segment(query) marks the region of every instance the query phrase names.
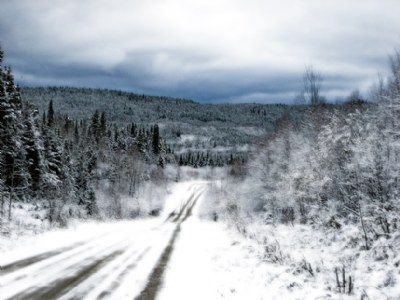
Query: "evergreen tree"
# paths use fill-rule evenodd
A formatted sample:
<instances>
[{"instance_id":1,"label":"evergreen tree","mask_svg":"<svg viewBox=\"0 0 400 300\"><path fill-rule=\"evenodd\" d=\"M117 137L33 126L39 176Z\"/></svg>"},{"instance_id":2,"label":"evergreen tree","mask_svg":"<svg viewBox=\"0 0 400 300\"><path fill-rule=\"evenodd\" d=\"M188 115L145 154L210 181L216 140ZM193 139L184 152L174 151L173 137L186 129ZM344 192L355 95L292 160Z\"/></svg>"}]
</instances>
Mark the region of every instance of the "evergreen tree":
<instances>
[{"instance_id":1,"label":"evergreen tree","mask_svg":"<svg viewBox=\"0 0 400 300\"><path fill-rule=\"evenodd\" d=\"M4 182L10 193L10 197L14 197L18 191L22 192L27 186L27 181L28 177L24 158L23 133L24 127L22 113L22 103L19 90L14 84L14 80L10 68L4 68L0 66L1 77L0 88L0 141L2 172ZM11 212L11 201L10 199L9 217Z\"/></svg>"},{"instance_id":2,"label":"evergreen tree","mask_svg":"<svg viewBox=\"0 0 400 300\"><path fill-rule=\"evenodd\" d=\"M48 127L52 127L54 123L54 113L53 104L53 100L50 100L48 107L47 120L47 125Z\"/></svg>"},{"instance_id":3,"label":"evergreen tree","mask_svg":"<svg viewBox=\"0 0 400 300\"><path fill-rule=\"evenodd\" d=\"M140 130L139 128L139 133L137 139L137 146L138 150L141 154L145 154L146 150L146 136L143 128L141 128Z\"/></svg>"},{"instance_id":4,"label":"evergreen tree","mask_svg":"<svg viewBox=\"0 0 400 300\"><path fill-rule=\"evenodd\" d=\"M98 211L96 200L96 196L93 187L90 186L86 192L85 195L85 208L88 216L93 216L97 215Z\"/></svg>"},{"instance_id":5,"label":"evergreen tree","mask_svg":"<svg viewBox=\"0 0 400 300\"><path fill-rule=\"evenodd\" d=\"M27 105L27 106L24 110L24 120L25 124L24 137L24 141L26 153L26 161L28 170L30 177L30 188L34 195L36 195L40 188L41 177L42 177L44 172L43 157L43 142L38 127L38 111L32 107Z\"/></svg>"},{"instance_id":6,"label":"evergreen tree","mask_svg":"<svg viewBox=\"0 0 400 300\"><path fill-rule=\"evenodd\" d=\"M134 122L133 124L132 122L131 127L130 133L131 137L136 137L137 135L137 126Z\"/></svg>"},{"instance_id":7,"label":"evergreen tree","mask_svg":"<svg viewBox=\"0 0 400 300\"><path fill-rule=\"evenodd\" d=\"M91 121L90 129L89 130L90 134L94 141L98 144L100 140L100 119L99 112L96 110L93 115Z\"/></svg>"},{"instance_id":8,"label":"evergreen tree","mask_svg":"<svg viewBox=\"0 0 400 300\"><path fill-rule=\"evenodd\" d=\"M48 197L50 196L56 198L60 196L60 185L62 181L66 179L65 169L63 163L63 154L62 145L57 135L53 131L49 130L45 130L43 137L44 145L44 161L45 173L42 179L42 191L44 195Z\"/></svg>"},{"instance_id":9,"label":"evergreen tree","mask_svg":"<svg viewBox=\"0 0 400 300\"><path fill-rule=\"evenodd\" d=\"M161 147L160 136L159 127L156 123L153 128L152 139L152 151L155 155L159 155L161 151Z\"/></svg>"},{"instance_id":10,"label":"evergreen tree","mask_svg":"<svg viewBox=\"0 0 400 300\"><path fill-rule=\"evenodd\" d=\"M79 143L80 138L79 133L79 126L77 121L75 122L74 131L74 139L75 145L78 145Z\"/></svg>"},{"instance_id":11,"label":"evergreen tree","mask_svg":"<svg viewBox=\"0 0 400 300\"><path fill-rule=\"evenodd\" d=\"M105 112L103 112L101 113L100 122L100 127L99 129L100 133L100 137L102 137L102 138L106 136L107 130L107 123L106 116Z\"/></svg>"},{"instance_id":12,"label":"evergreen tree","mask_svg":"<svg viewBox=\"0 0 400 300\"><path fill-rule=\"evenodd\" d=\"M78 157L78 161L75 170L75 183L76 193L78 201L77 205L85 205L86 201L85 198L85 194L88 188L88 181L89 175L87 169L85 165L85 158L82 154Z\"/></svg>"}]
</instances>

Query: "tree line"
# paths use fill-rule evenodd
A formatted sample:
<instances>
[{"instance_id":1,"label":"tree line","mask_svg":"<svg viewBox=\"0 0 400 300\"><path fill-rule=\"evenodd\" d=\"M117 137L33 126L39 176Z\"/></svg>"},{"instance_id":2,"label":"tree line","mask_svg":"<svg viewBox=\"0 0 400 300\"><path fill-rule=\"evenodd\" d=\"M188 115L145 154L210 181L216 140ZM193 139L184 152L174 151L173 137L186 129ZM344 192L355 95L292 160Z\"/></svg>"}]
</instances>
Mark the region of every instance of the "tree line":
<instances>
[{"instance_id":1,"label":"tree line","mask_svg":"<svg viewBox=\"0 0 400 300\"><path fill-rule=\"evenodd\" d=\"M159 171L166 163L174 161L174 157L162 137L158 125L146 126L133 123L120 127L107 121L106 112L95 111L89 120L73 120L69 116L56 113L52 101L49 102L47 112L40 115L37 108L22 99L20 89L15 83L10 67L3 66L3 52L0 48L0 211L1 219L11 219L13 203L17 201L33 202L43 199L47 201L48 218L51 223L55 222L62 223L71 216L84 217L97 216L98 208L95 191L100 189L109 195L124 194L133 196L142 182L159 179L163 173Z\"/></svg>"}]
</instances>

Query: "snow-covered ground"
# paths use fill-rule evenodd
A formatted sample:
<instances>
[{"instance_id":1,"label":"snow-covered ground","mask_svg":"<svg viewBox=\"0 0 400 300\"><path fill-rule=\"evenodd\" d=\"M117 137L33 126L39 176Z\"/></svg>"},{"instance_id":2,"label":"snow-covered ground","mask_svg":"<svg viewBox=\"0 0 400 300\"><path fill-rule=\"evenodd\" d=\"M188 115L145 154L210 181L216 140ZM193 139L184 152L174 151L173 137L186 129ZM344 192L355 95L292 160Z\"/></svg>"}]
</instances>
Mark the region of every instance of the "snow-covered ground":
<instances>
[{"instance_id":1,"label":"snow-covered ground","mask_svg":"<svg viewBox=\"0 0 400 300\"><path fill-rule=\"evenodd\" d=\"M80 224L68 229L51 231L34 237L22 239L18 242L3 248L0 254L0 299L97 299L101 298L122 299L131 299L139 294L146 286L151 275L161 256L169 244L178 226L190 216L190 210L196 203L208 184L201 182L178 183L167 198L164 212L160 217L142 220L101 223L92 222L84 224Z\"/></svg>"},{"instance_id":2,"label":"snow-covered ground","mask_svg":"<svg viewBox=\"0 0 400 300\"><path fill-rule=\"evenodd\" d=\"M320 226L300 225L279 225L275 226L262 224L258 222L254 222L246 226L248 236L264 248L259 255L266 261L288 266L287 272L300 275L297 280L298 285L296 295L302 299L324 299L361 299L400 299L400 233L395 234L390 238L383 237L373 243L370 250L366 251L363 247L364 242L361 227L352 224L344 225L339 229L329 228ZM345 272L346 292L348 294L350 277L352 281L352 291L350 295L343 295L343 288L338 289L335 269L338 270L339 284L343 285L343 268ZM292 299L288 297L284 299Z\"/></svg>"},{"instance_id":3,"label":"snow-covered ground","mask_svg":"<svg viewBox=\"0 0 400 300\"><path fill-rule=\"evenodd\" d=\"M29 240L32 235L38 235L51 229L47 217L47 211L44 207L47 203L44 201L40 201L35 204L27 203L13 203L12 216L12 221L8 222L8 215L4 220L0 220L0 253L19 245L25 244L26 240Z\"/></svg>"},{"instance_id":4,"label":"snow-covered ground","mask_svg":"<svg viewBox=\"0 0 400 300\"><path fill-rule=\"evenodd\" d=\"M157 299L188 299L189 294L191 299L330 299L338 299L338 294L326 290L324 285L306 272L293 273L292 266L264 261L262 255L264 250L263 245L252 239L243 237L223 223L213 222L192 218L185 225L178 240L164 279L164 286Z\"/></svg>"},{"instance_id":5,"label":"snow-covered ground","mask_svg":"<svg viewBox=\"0 0 400 300\"><path fill-rule=\"evenodd\" d=\"M356 251L352 245L356 244L360 234L355 227L344 227L339 231L322 231L305 226L279 225L275 227L255 222L246 225L246 235L240 234L227 223L208 220L201 217L209 183L202 180L176 183L167 197L163 213L158 218L102 223L93 222L77 224L68 229L51 231L34 237L24 239L0 251L0 299L175 299L359 299L365 295L363 299L400 299L399 270L399 237L377 243L372 251ZM335 268L339 268L341 282L343 265L345 267L347 284L351 275L355 291L350 295L341 294L337 291Z\"/></svg>"}]
</instances>

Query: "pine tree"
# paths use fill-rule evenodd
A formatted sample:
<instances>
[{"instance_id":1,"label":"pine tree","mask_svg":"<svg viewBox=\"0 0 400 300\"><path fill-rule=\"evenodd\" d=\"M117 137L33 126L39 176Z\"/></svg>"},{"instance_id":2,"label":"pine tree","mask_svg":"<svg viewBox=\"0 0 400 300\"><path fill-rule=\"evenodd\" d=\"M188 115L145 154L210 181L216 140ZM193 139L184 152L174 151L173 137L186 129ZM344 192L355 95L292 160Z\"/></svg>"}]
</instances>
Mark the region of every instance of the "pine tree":
<instances>
[{"instance_id":1,"label":"pine tree","mask_svg":"<svg viewBox=\"0 0 400 300\"><path fill-rule=\"evenodd\" d=\"M43 193L47 196L57 197L60 196L60 184L66 177L65 171L63 163L63 156L62 145L59 139L53 131L46 130L44 134L44 157L45 173L42 180L42 189Z\"/></svg>"},{"instance_id":2,"label":"pine tree","mask_svg":"<svg viewBox=\"0 0 400 300\"><path fill-rule=\"evenodd\" d=\"M130 135L135 138L137 135L137 125L134 123L132 123L131 126Z\"/></svg>"},{"instance_id":3,"label":"pine tree","mask_svg":"<svg viewBox=\"0 0 400 300\"><path fill-rule=\"evenodd\" d=\"M96 196L93 187L90 186L86 192L84 202L85 200L85 208L88 216L93 216L97 215L98 211L96 200Z\"/></svg>"},{"instance_id":4,"label":"pine tree","mask_svg":"<svg viewBox=\"0 0 400 300\"><path fill-rule=\"evenodd\" d=\"M85 192L87 191L88 187L88 181L89 175L87 171L87 169L85 165L85 158L83 154L78 157L78 161L75 170L75 183L76 193L78 201L77 205L83 205L86 203L85 198Z\"/></svg>"},{"instance_id":5,"label":"pine tree","mask_svg":"<svg viewBox=\"0 0 400 300\"><path fill-rule=\"evenodd\" d=\"M43 157L43 145L42 136L40 135L38 123L38 111L32 107L30 105L24 109L24 120L25 124L24 137L24 141L26 152L26 158L25 158L28 170L30 177L30 189L35 196L40 188L41 178L44 172Z\"/></svg>"},{"instance_id":6,"label":"pine tree","mask_svg":"<svg viewBox=\"0 0 400 300\"><path fill-rule=\"evenodd\" d=\"M19 191L22 196L22 191L27 188L27 184L28 177L24 157L23 132L24 125L22 115L22 103L19 90L14 84L14 80L10 68L3 68L0 64L0 148L1 174L3 183L9 194L9 199L8 218L11 219L11 210L12 204Z\"/></svg>"},{"instance_id":7,"label":"pine tree","mask_svg":"<svg viewBox=\"0 0 400 300\"><path fill-rule=\"evenodd\" d=\"M141 129L139 129L139 133L137 137L137 146L138 150L141 154L145 154L146 150L146 138L145 133L143 128Z\"/></svg>"},{"instance_id":8,"label":"pine tree","mask_svg":"<svg viewBox=\"0 0 400 300\"><path fill-rule=\"evenodd\" d=\"M79 133L79 126L77 121L75 122L74 131L74 141L75 145L78 145L79 143L80 138Z\"/></svg>"},{"instance_id":9,"label":"pine tree","mask_svg":"<svg viewBox=\"0 0 400 300\"><path fill-rule=\"evenodd\" d=\"M48 127L52 127L54 123L54 115L53 102L54 101L50 100L48 108L47 119L47 125Z\"/></svg>"},{"instance_id":10,"label":"pine tree","mask_svg":"<svg viewBox=\"0 0 400 300\"><path fill-rule=\"evenodd\" d=\"M99 144L100 138L100 118L98 110L96 110L93 115L91 121L90 129L90 133L92 137L97 144Z\"/></svg>"},{"instance_id":11,"label":"pine tree","mask_svg":"<svg viewBox=\"0 0 400 300\"><path fill-rule=\"evenodd\" d=\"M159 131L159 127L156 123L153 128L152 143L152 150L155 155L159 155L161 150L160 135Z\"/></svg>"},{"instance_id":12,"label":"pine tree","mask_svg":"<svg viewBox=\"0 0 400 300\"><path fill-rule=\"evenodd\" d=\"M106 136L107 132L107 121L105 112L102 112L101 114L100 121L100 125L99 132L100 130L100 135L102 138Z\"/></svg>"}]
</instances>

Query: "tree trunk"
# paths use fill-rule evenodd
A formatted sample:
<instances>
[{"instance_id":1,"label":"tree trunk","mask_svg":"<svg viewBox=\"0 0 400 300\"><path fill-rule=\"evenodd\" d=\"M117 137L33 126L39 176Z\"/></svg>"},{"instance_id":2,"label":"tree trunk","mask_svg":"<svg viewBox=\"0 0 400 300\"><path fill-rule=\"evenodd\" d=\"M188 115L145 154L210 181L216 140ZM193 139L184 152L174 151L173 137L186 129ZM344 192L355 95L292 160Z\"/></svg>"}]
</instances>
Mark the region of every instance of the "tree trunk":
<instances>
[{"instance_id":1,"label":"tree trunk","mask_svg":"<svg viewBox=\"0 0 400 300\"><path fill-rule=\"evenodd\" d=\"M11 183L9 199L8 219L10 222L12 214L11 216L12 205L14 193L14 181L15 163L15 158L13 157L12 169L11 176Z\"/></svg>"},{"instance_id":2,"label":"tree trunk","mask_svg":"<svg viewBox=\"0 0 400 300\"><path fill-rule=\"evenodd\" d=\"M1 198L0 213L0 232L2 231L3 225L4 209L4 190L1 194Z\"/></svg>"},{"instance_id":3,"label":"tree trunk","mask_svg":"<svg viewBox=\"0 0 400 300\"><path fill-rule=\"evenodd\" d=\"M9 201L8 214L8 220L11 221L12 213L11 215L12 207L13 197L14 193L14 189L12 187L10 193L9 197Z\"/></svg>"}]
</instances>

